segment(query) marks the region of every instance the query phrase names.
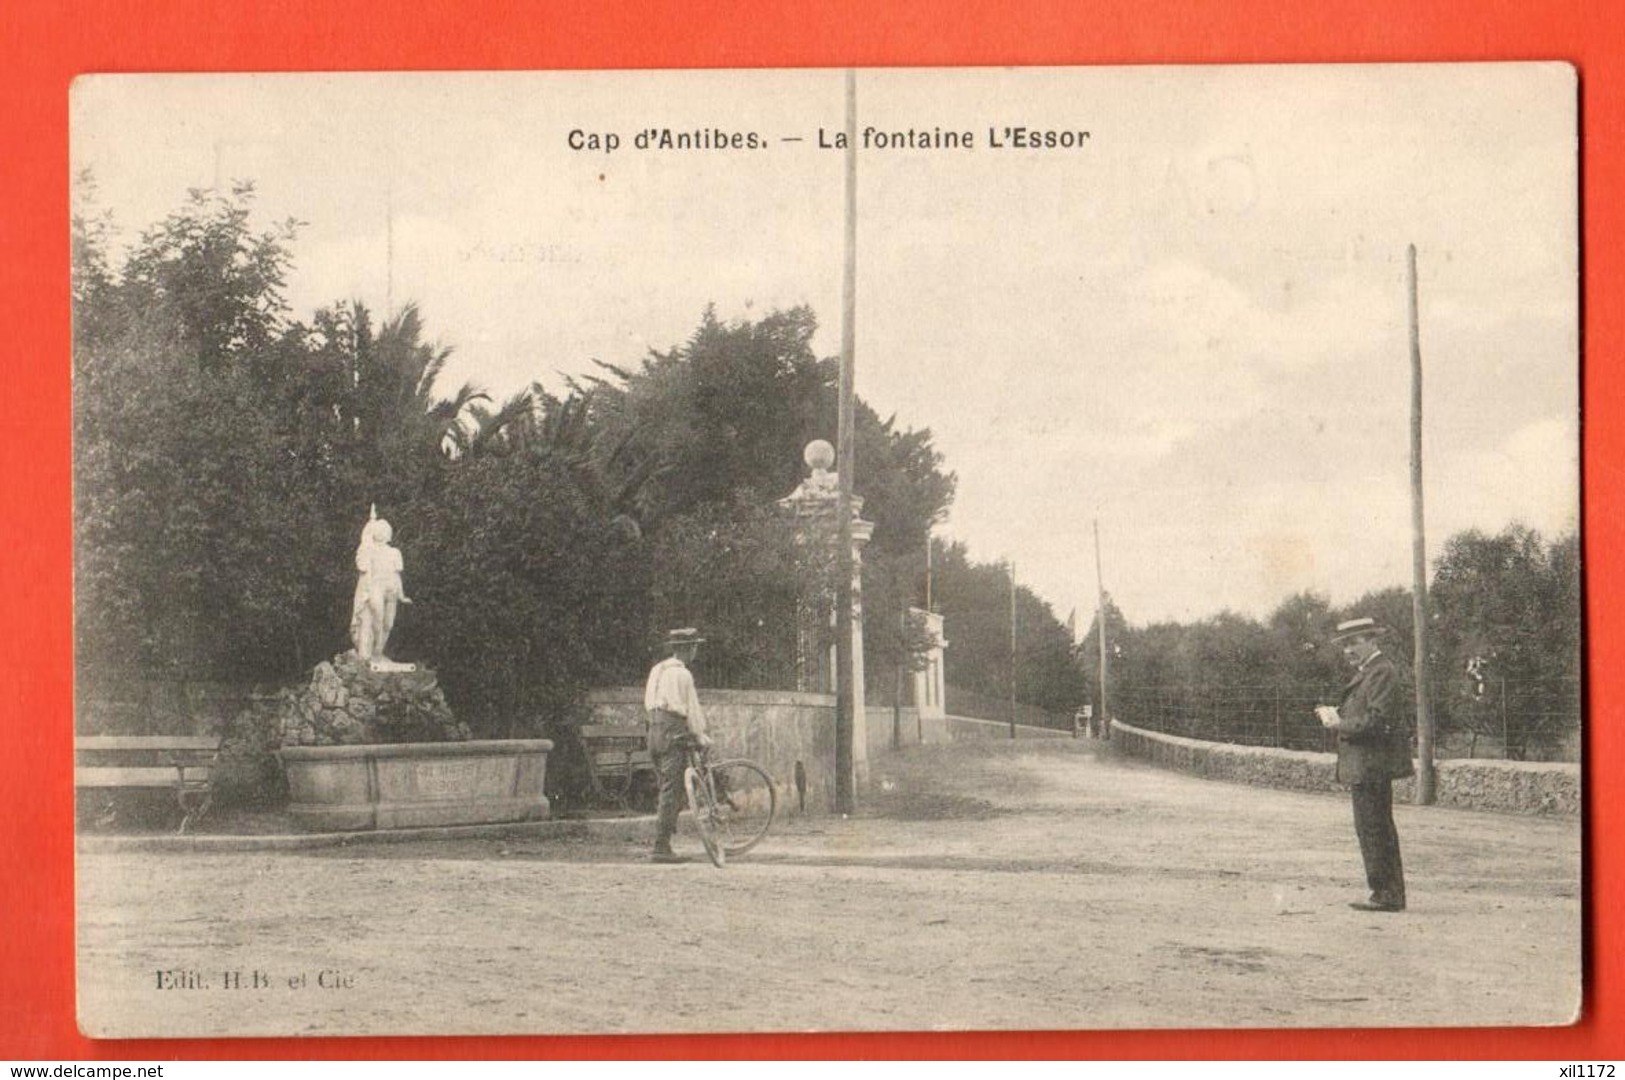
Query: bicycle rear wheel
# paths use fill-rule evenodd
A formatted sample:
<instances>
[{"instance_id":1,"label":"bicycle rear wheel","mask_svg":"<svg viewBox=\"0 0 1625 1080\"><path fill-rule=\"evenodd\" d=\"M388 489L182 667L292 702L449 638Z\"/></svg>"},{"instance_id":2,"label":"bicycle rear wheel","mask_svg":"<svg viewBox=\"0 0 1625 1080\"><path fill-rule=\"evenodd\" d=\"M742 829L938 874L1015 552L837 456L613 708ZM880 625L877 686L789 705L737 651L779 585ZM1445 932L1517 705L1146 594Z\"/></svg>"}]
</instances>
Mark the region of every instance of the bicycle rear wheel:
<instances>
[{"instance_id":1,"label":"bicycle rear wheel","mask_svg":"<svg viewBox=\"0 0 1625 1080\"><path fill-rule=\"evenodd\" d=\"M776 815L776 788L771 776L760 766L748 760L736 759L714 763L710 769L717 806L717 828L723 849L728 856L737 856L750 850L765 836Z\"/></svg>"},{"instance_id":2,"label":"bicycle rear wheel","mask_svg":"<svg viewBox=\"0 0 1625 1080\"><path fill-rule=\"evenodd\" d=\"M685 769L684 784L689 805L700 838L708 857L717 868L725 867L726 855L718 829L718 809L713 786L706 770L691 764Z\"/></svg>"}]
</instances>

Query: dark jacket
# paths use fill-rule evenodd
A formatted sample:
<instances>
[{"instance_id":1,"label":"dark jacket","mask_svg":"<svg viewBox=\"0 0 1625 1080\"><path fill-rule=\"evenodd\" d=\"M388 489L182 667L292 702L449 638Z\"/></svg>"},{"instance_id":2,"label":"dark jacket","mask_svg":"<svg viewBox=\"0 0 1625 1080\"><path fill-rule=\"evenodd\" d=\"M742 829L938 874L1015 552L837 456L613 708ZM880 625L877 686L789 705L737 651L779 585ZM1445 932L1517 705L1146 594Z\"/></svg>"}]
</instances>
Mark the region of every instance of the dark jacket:
<instances>
[{"instance_id":1,"label":"dark jacket","mask_svg":"<svg viewBox=\"0 0 1625 1080\"><path fill-rule=\"evenodd\" d=\"M1408 679L1403 669L1385 654L1378 653L1347 684L1339 710L1337 757L1337 778L1340 783L1355 784L1384 778L1397 779L1412 775L1411 738L1413 703Z\"/></svg>"}]
</instances>

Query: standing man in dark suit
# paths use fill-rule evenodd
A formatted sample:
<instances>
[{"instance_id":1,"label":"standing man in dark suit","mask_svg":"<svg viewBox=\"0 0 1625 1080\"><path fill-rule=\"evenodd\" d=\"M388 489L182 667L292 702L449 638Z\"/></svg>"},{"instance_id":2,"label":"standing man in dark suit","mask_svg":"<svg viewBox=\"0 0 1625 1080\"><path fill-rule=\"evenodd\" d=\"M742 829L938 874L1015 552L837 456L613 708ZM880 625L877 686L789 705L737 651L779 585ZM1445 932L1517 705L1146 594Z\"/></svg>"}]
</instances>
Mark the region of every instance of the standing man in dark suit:
<instances>
[{"instance_id":1,"label":"standing man in dark suit","mask_svg":"<svg viewBox=\"0 0 1625 1080\"><path fill-rule=\"evenodd\" d=\"M1338 706L1316 709L1323 725L1337 733L1337 780L1351 786L1355 826L1371 894L1368 900L1352 902L1350 906L1360 911L1399 912L1407 907L1399 842L1392 812L1392 781L1414 773L1409 744L1413 703L1404 671L1379 646L1378 639L1384 631L1372 618L1357 618L1340 623L1332 640L1355 670Z\"/></svg>"}]
</instances>

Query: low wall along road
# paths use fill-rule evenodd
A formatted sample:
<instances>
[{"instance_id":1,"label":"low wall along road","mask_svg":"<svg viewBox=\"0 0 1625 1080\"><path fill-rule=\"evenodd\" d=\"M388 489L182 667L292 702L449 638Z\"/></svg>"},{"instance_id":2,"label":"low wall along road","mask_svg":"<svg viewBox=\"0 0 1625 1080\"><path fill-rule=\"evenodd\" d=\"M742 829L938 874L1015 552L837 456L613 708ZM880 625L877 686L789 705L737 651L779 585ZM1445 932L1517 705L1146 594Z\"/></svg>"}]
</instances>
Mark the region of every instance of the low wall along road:
<instances>
[{"instance_id":1,"label":"low wall along road","mask_svg":"<svg viewBox=\"0 0 1625 1080\"><path fill-rule=\"evenodd\" d=\"M720 756L743 756L762 764L775 778L787 798L791 794L798 762L804 779L807 810L826 813L834 807L834 696L829 694L762 690L701 690L699 695ZM890 706L870 706L865 710L868 757L875 761L891 751L894 732L900 748L968 741L1009 739L1009 723L952 716L923 718L910 706L895 714ZM596 689L587 696L594 723L641 724L644 720L642 687ZM1017 738L1068 738L1071 733L1017 724Z\"/></svg>"},{"instance_id":2,"label":"low wall along road","mask_svg":"<svg viewBox=\"0 0 1625 1080\"><path fill-rule=\"evenodd\" d=\"M1342 790L1335 778L1335 758L1333 754L1209 742L1148 731L1113 720L1112 740L1121 753L1199 776L1261 786L1305 791ZM1474 759L1448 759L1436 762L1436 804L1467 809L1520 813L1578 816L1581 806L1579 765L1569 763L1540 763ZM1395 783L1396 797L1414 800L1414 778Z\"/></svg>"}]
</instances>

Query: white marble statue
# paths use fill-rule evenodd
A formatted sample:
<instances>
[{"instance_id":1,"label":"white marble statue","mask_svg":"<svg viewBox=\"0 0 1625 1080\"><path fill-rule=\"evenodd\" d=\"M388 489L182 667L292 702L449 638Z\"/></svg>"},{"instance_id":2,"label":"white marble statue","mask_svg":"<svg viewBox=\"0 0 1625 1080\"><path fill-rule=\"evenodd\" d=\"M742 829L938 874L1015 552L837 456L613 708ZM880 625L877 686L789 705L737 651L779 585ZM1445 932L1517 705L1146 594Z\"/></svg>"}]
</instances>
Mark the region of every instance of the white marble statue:
<instances>
[{"instance_id":1,"label":"white marble statue","mask_svg":"<svg viewBox=\"0 0 1625 1080\"><path fill-rule=\"evenodd\" d=\"M399 605L412 602L405 594L402 580L403 560L400 551L391 544L392 528L388 521L377 517L374 510L363 530L355 555L356 568L358 573L352 608L351 637L357 654L378 669L403 667L389 662L385 651Z\"/></svg>"}]
</instances>

